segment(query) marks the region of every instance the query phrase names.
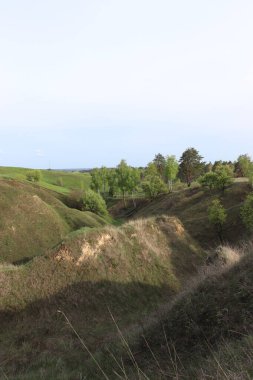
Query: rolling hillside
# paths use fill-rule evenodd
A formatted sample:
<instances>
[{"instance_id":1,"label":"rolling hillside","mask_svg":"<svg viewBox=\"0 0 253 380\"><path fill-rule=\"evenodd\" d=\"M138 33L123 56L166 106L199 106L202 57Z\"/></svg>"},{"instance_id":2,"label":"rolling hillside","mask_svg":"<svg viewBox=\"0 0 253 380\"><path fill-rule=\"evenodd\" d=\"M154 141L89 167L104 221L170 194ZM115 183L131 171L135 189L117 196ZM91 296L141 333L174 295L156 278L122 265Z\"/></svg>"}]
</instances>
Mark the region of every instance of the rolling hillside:
<instances>
[{"instance_id":1,"label":"rolling hillside","mask_svg":"<svg viewBox=\"0 0 253 380\"><path fill-rule=\"evenodd\" d=\"M118 228L109 226L97 229L73 232L59 245L44 256L36 258L26 265L20 266L17 270L0 272L0 292L0 322L2 327L0 338L0 362L9 379L77 379L79 375L93 380L94 367L89 358L83 351L79 341L70 329L59 310L65 313L74 325L80 335L84 338L94 354L99 353L105 344L115 339L115 327L112 322L108 309L112 310L121 327L125 328L140 322L150 311L155 310L160 303L169 299L182 290L189 278L196 273L199 266L205 258L205 254L196 242L191 238L177 218L159 217L130 222Z\"/></svg>"},{"instance_id":2,"label":"rolling hillside","mask_svg":"<svg viewBox=\"0 0 253 380\"><path fill-rule=\"evenodd\" d=\"M218 242L215 232L207 222L207 208L214 197L220 195L229 215L224 237L230 242L237 242L247 236L239 218L240 207L250 187L245 183L233 184L223 195L204 192L200 189L191 189L172 194L163 195L153 201L142 201L130 218L125 215L125 223L117 227L105 225L106 221L92 214L68 208L62 201L64 196L33 184L20 181L3 179L0 183L0 193L2 233L1 248L5 263L0 266L0 370L5 378L12 380L35 380L117 379L121 377L128 380L187 379L251 379L252 362L244 352L253 352L252 339L252 245L238 252L229 246L216 251ZM94 359L98 362L107 377L103 376ZM125 342L122 333L128 338L129 346ZM239 370L231 365L237 363ZM233 354L238 358L237 362L233 359Z\"/></svg>"},{"instance_id":3,"label":"rolling hillside","mask_svg":"<svg viewBox=\"0 0 253 380\"><path fill-rule=\"evenodd\" d=\"M154 323L144 328L145 339L139 336L139 343L131 348L135 352L139 352L135 359L140 372L144 372L147 379L164 379L171 378L192 380L223 379L252 379L253 373L253 300L252 296L253 286L253 246L250 244L241 251L230 249L229 255L234 258L233 262L223 268L219 265L207 273L205 277L187 290L171 305L166 309ZM127 371L129 380L138 378L138 371L133 363Z\"/></svg>"},{"instance_id":4,"label":"rolling hillside","mask_svg":"<svg viewBox=\"0 0 253 380\"><path fill-rule=\"evenodd\" d=\"M74 230L84 227L97 227L106 224L104 220L98 216L89 212L83 212L69 208L56 196L57 194L27 182L27 183L14 180L2 180L0 182L0 207L1 211L0 220L0 262L4 262L11 263L26 260L34 256L42 254L48 249L60 242L65 235Z\"/></svg>"},{"instance_id":5,"label":"rolling hillside","mask_svg":"<svg viewBox=\"0 0 253 380\"><path fill-rule=\"evenodd\" d=\"M240 218L240 208L246 196L252 190L247 182L235 182L223 193L220 191L212 191L211 193L199 187L190 189L183 190L169 194L164 194L153 200L139 200L137 203L137 209L133 209L133 204L129 201L128 209L124 209L123 201L118 202L112 206L111 210L112 216L122 218L123 220L145 218L152 216L164 215L175 216L179 218L191 236L195 239L205 248L214 247L220 243L214 229L208 221L208 208L214 198L220 198L222 203L226 209L228 214L228 218L224 228L224 240L229 243L236 244L238 240L242 239L245 233L245 229Z\"/></svg>"},{"instance_id":6,"label":"rolling hillside","mask_svg":"<svg viewBox=\"0 0 253 380\"><path fill-rule=\"evenodd\" d=\"M78 189L84 190L88 188L90 183L90 177L89 173L71 172L52 170L41 170L41 180L36 185L44 188L49 189L62 194L68 194L71 190ZM26 168L6 167L0 167L0 178L7 179L15 179L21 181L26 181L26 174L31 170Z\"/></svg>"}]
</instances>

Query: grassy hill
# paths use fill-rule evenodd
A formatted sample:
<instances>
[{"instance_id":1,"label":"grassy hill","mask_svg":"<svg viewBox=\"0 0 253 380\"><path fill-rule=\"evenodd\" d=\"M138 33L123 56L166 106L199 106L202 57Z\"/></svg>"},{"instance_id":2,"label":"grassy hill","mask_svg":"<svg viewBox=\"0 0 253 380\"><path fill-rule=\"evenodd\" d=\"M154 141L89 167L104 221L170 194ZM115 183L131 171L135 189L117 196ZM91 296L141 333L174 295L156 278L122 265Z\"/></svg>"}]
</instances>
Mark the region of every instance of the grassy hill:
<instances>
[{"instance_id":1,"label":"grassy hill","mask_svg":"<svg viewBox=\"0 0 253 380\"><path fill-rule=\"evenodd\" d=\"M59 309L65 313L78 332L83 337L94 354L99 355L105 344L115 340L115 328L107 308L110 308L121 327L125 328L137 323L142 323L142 319L160 303L171 298L181 290L192 275L196 274L198 266L204 261L205 254L196 242L191 238L177 218L159 217L130 222L118 228L109 226L97 229L73 232L53 250L14 271L0 272L0 296L0 322L2 327L0 335L0 361L2 369L9 379L69 379L86 378L93 379L94 367L79 341L61 314L57 313Z\"/></svg>"},{"instance_id":2,"label":"grassy hill","mask_svg":"<svg viewBox=\"0 0 253 380\"><path fill-rule=\"evenodd\" d=\"M161 215L169 215L178 217L192 237L196 239L204 248L208 248L216 246L219 242L215 231L208 221L208 208L214 198L219 197L227 211L228 215L227 221L224 227L224 240L234 244L243 237L245 230L240 217L240 209L246 196L251 190L250 185L246 182L234 182L224 193L217 191L209 192L199 187L180 191L174 193L162 195L152 201L144 200L139 200L137 209L133 209L133 205L129 201L129 207L125 210L122 202L117 202L111 209L113 217L119 217L123 219L135 219Z\"/></svg>"},{"instance_id":3,"label":"grassy hill","mask_svg":"<svg viewBox=\"0 0 253 380\"><path fill-rule=\"evenodd\" d=\"M28 259L31 257L44 253L45 251L61 241L64 236L72 231L82 227L97 227L105 224L105 220L94 214L89 212L83 212L69 208L52 192L41 188L28 182L27 183L14 180L6 180L2 179L0 182L0 207L1 211L0 218L0 262L4 262L11 263Z\"/></svg>"},{"instance_id":4,"label":"grassy hill","mask_svg":"<svg viewBox=\"0 0 253 380\"><path fill-rule=\"evenodd\" d=\"M68 194L70 190L79 189L84 190L88 188L90 183L90 177L89 173L71 172L52 170L41 170L41 179L38 186L58 192L64 194ZM21 181L26 181L26 174L31 170L26 168L6 167L0 167L0 178L7 179L15 179Z\"/></svg>"},{"instance_id":5,"label":"grassy hill","mask_svg":"<svg viewBox=\"0 0 253 380\"><path fill-rule=\"evenodd\" d=\"M131 350L138 353L135 358L137 365L131 364L126 370L128 379L138 378L138 371L145 373L146 379L197 379L201 380L208 379L253 379L253 300L252 296L253 284L253 247L251 243L243 253L233 252L230 247L230 254L237 256L237 262L222 268L220 266L215 267L201 279L190 287L171 305L150 325L143 329L144 339L140 336L138 343L132 346ZM129 365L129 358L125 362ZM113 376L109 378L117 378Z\"/></svg>"},{"instance_id":6,"label":"grassy hill","mask_svg":"<svg viewBox=\"0 0 253 380\"><path fill-rule=\"evenodd\" d=\"M240 207L250 189L247 183L235 183L223 193L211 193L195 188L161 196L153 201L140 201L137 210L122 210L120 204L114 204L114 215L121 215L126 222L118 227L103 225L106 221L90 213L85 213L68 207L63 202L66 196L23 180L4 179L0 181L1 233L0 248L5 262L0 267L0 373L9 380L108 379L140 380L175 379L251 379L253 366L250 355L253 351L252 330L253 251L250 245L241 254L230 247L215 250L219 243L215 232L208 222L207 209L212 199L219 196L228 212L228 219L225 229L225 240L231 243L239 241L247 236L240 219ZM15 261L20 261L31 258L25 265L11 265ZM105 377L94 362L95 358L109 377ZM122 334L128 338L129 346L125 342ZM87 353L87 347L94 357Z\"/></svg>"}]
</instances>

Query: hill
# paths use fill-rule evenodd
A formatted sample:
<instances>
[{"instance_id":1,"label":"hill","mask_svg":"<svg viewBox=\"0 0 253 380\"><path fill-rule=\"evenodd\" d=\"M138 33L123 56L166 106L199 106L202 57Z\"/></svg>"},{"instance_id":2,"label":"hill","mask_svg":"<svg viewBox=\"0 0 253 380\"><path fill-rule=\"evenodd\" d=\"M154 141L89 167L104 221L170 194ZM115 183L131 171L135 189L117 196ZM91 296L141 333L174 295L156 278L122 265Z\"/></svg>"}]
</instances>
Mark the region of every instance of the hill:
<instances>
[{"instance_id":1,"label":"hill","mask_svg":"<svg viewBox=\"0 0 253 380\"><path fill-rule=\"evenodd\" d=\"M196 242L191 238L177 218L158 217L130 222L118 228L109 226L97 229L73 232L54 249L16 270L0 272L0 296L0 322L2 327L0 335L0 361L8 379L62 379L93 378L94 366L90 359L82 350L82 345L68 325L61 314L57 313L59 309L65 313L80 335L85 338L90 349L94 354L99 355L106 342L115 341L115 327L112 322L108 309L112 310L122 329L140 321L161 302L170 299L182 289L190 277L197 273L197 268L205 258L205 254Z\"/></svg>"},{"instance_id":2,"label":"hill","mask_svg":"<svg viewBox=\"0 0 253 380\"><path fill-rule=\"evenodd\" d=\"M0 182L0 207L1 211L0 220L0 262L5 262L10 263L22 261L43 253L48 249L60 242L65 235L74 230L84 227L97 227L105 224L105 220L94 214L89 212L83 212L67 207L59 198L56 193L43 189L38 186L28 182L22 182L15 180L6 180L2 179Z\"/></svg>"},{"instance_id":3,"label":"hill","mask_svg":"<svg viewBox=\"0 0 253 380\"><path fill-rule=\"evenodd\" d=\"M166 215L178 217L192 237L198 241L204 248L214 247L220 243L218 239L215 231L208 221L208 208L214 198L218 197L226 209L228 214L228 218L224 230L224 241L235 244L244 236L245 230L240 217L240 209L246 196L251 190L250 185L246 182L235 182L223 193L220 191L212 191L211 193L199 187L195 188L183 190L169 194L164 194L153 200L137 200L137 209L134 209L131 200L126 210L122 201L118 201L112 206L110 211L114 217L119 217L126 220L131 219L146 218L151 216Z\"/></svg>"},{"instance_id":4,"label":"hill","mask_svg":"<svg viewBox=\"0 0 253 380\"><path fill-rule=\"evenodd\" d=\"M90 173L71 172L56 170L40 170L41 174L41 180L36 184L39 186L63 194L68 194L72 190L79 189L84 190L88 188L90 184ZM26 181L26 175L31 169L24 168L8 167L0 167L0 178L5 179L15 179L21 181Z\"/></svg>"},{"instance_id":5,"label":"hill","mask_svg":"<svg viewBox=\"0 0 253 380\"><path fill-rule=\"evenodd\" d=\"M253 247L251 243L243 252L230 250L229 255L237 259L225 267L216 266L200 280L194 284L171 304L148 326L144 328L137 344L131 347L131 351L139 353L134 357L137 365L132 363L127 370L129 380L138 378L138 371L145 373L146 379L165 379L169 378L184 379L251 379L253 374L253 301L252 297L253 283ZM129 357L125 362L129 364Z\"/></svg>"}]
</instances>

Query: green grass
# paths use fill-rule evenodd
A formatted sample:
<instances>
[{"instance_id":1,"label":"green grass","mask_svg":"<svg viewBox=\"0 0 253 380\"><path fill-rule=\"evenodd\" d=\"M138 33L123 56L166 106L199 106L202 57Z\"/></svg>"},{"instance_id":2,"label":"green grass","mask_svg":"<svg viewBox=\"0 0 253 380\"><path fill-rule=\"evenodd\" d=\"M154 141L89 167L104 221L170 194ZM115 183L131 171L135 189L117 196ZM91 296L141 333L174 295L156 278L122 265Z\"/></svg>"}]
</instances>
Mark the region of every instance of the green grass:
<instances>
[{"instance_id":1,"label":"green grass","mask_svg":"<svg viewBox=\"0 0 253 380\"><path fill-rule=\"evenodd\" d=\"M0 207L1 211L0 220L0 262L12 263L18 261L26 260L32 257L43 254L48 249L58 243L70 232L85 226L90 227L97 227L106 223L106 220L90 212L82 212L78 210L69 208L52 192L27 182L22 182L14 180L6 180L2 179L0 182Z\"/></svg>"},{"instance_id":2,"label":"green grass","mask_svg":"<svg viewBox=\"0 0 253 380\"><path fill-rule=\"evenodd\" d=\"M207 274L199 276L199 269L206 259L205 247L216 247L218 242L214 229L207 222L207 209L213 197L220 196L229 216L225 231L226 240L236 242L245 235L239 216L240 206L249 190L248 183L236 183L227 189L225 194L204 192L201 188L189 189L172 194L164 195L153 201L140 201L136 211L126 223L126 214L112 225L105 225L108 221L88 212L71 209L64 204L65 196L77 182L72 177L57 182L65 185L56 193L54 172L43 173L47 188L25 181L23 169L13 169L8 172L11 179L7 180L7 172L1 171L0 190L0 252L3 262L0 266L0 377L16 380L101 379L101 373L83 347L81 342L60 311L64 313L111 379L119 378L115 373L118 368L107 349L112 351L120 362L122 356L127 374L123 379L140 380L117 334L117 329L110 314L110 310L122 333L129 338L129 345L140 368L146 373L149 379L228 379L251 379L253 366L250 357L252 350L253 305L252 300L253 278L252 248L248 248L248 254L233 266L223 267L223 256L210 271L205 267ZM26 258L32 259L18 266L10 263ZM228 248L225 257L237 257ZM117 215L117 205L112 205ZM149 347L143 338L143 334L149 343Z\"/></svg>"},{"instance_id":3,"label":"green grass","mask_svg":"<svg viewBox=\"0 0 253 380\"><path fill-rule=\"evenodd\" d=\"M252 339L253 331L253 301L252 297L253 281L253 248L251 244L237 264L222 268L219 266L211 268L203 278L203 276L178 297L174 303L167 305L158 317L144 327L141 333L145 338L136 335L134 344L130 345L131 350L138 353L136 360L139 366L150 380L171 378L184 379L252 379L253 371L253 343ZM129 379L136 379L137 371L129 361L125 351L123 355L126 361L126 371ZM111 361L110 366L115 368ZM112 375L112 379L117 378Z\"/></svg>"},{"instance_id":4,"label":"green grass","mask_svg":"<svg viewBox=\"0 0 253 380\"><path fill-rule=\"evenodd\" d=\"M84 229L71 233L56 247L45 256L38 257L15 271L0 271L0 293L0 321L2 328L0 334L0 362L4 363L3 368L9 379L55 379L60 378L75 379L86 374L91 379L95 369L88 356L83 351L80 343L69 327L61 314L56 311L60 309L66 314L79 333L83 337L94 354L98 355L104 345L115 339L115 328L107 308L111 309L121 328L134 327L163 301L170 299L178 293L189 277L193 275L206 255L187 233L176 218L158 218L143 221L131 222L118 228L110 226L94 229Z\"/></svg>"},{"instance_id":5,"label":"green grass","mask_svg":"<svg viewBox=\"0 0 253 380\"><path fill-rule=\"evenodd\" d=\"M62 194L68 194L72 190L78 189L83 190L89 188L90 182L90 175L87 173L74 172L70 172L50 170L41 170L41 180L36 185L47 189L55 191ZM14 179L22 181L26 181L26 174L31 170L26 168L6 167L0 167L0 178L7 179Z\"/></svg>"}]
</instances>

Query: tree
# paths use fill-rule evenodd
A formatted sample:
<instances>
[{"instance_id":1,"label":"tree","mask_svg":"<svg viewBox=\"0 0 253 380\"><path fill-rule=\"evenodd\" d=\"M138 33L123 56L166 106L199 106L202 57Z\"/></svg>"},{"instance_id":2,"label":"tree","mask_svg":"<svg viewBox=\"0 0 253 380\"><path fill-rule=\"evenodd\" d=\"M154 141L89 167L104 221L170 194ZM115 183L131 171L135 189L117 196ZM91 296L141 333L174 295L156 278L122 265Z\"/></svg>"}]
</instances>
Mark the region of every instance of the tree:
<instances>
[{"instance_id":1,"label":"tree","mask_svg":"<svg viewBox=\"0 0 253 380\"><path fill-rule=\"evenodd\" d=\"M134 193L138 186L140 182L140 172L138 169L134 168L130 168L130 170L128 182L128 191L132 194L132 198L134 207L136 207L136 201L135 203Z\"/></svg>"},{"instance_id":2,"label":"tree","mask_svg":"<svg viewBox=\"0 0 253 380\"><path fill-rule=\"evenodd\" d=\"M165 172L166 161L164 156L162 154L158 153L155 157L153 161L161 178L164 178Z\"/></svg>"},{"instance_id":3,"label":"tree","mask_svg":"<svg viewBox=\"0 0 253 380\"><path fill-rule=\"evenodd\" d=\"M218 234L219 238L222 243L223 239L223 226L226 220L227 216L226 210L225 209L221 203L219 199L216 199L212 201L211 205L208 209L208 218L210 223L213 224Z\"/></svg>"},{"instance_id":4,"label":"tree","mask_svg":"<svg viewBox=\"0 0 253 380\"><path fill-rule=\"evenodd\" d=\"M252 231L253 229L253 193L252 193L247 196L241 209L241 216L244 224L249 231Z\"/></svg>"},{"instance_id":5,"label":"tree","mask_svg":"<svg viewBox=\"0 0 253 380\"><path fill-rule=\"evenodd\" d=\"M218 186L219 181L218 178L218 174L214 172L208 172L199 178L199 182L203 187L207 187L210 191L217 188Z\"/></svg>"},{"instance_id":6,"label":"tree","mask_svg":"<svg viewBox=\"0 0 253 380\"><path fill-rule=\"evenodd\" d=\"M235 173L236 177L247 177L248 175L251 164L251 159L249 155L248 154L244 154L239 156L235 164Z\"/></svg>"},{"instance_id":7,"label":"tree","mask_svg":"<svg viewBox=\"0 0 253 380\"><path fill-rule=\"evenodd\" d=\"M171 192L173 187L173 183L175 180L177 176L179 169L179 165L174 155L173 155L166 157L165 172L165 176L169 186L169 191Z\"/></svg>"},{"instance_id":8,"label":"tree","mask_svg":"<svg viewBox=\"0 0 253 380\"><path fill-rule=\"evenodd\" d=\"M90 189L86 191L85 192L82 199L82 209L86 211L90 211L100 215L104 216L108 215L106 204L104 200L101 195L97 193Z\"/></svg>"},{"instance_id":9,"label":"tree","mask_svg":"<svg viewBox=\"0 0 253 380\"><path fill-rule=\"evenodd\" d=\"M39 182L41 178L41 174L40 170L31 170L26 173L26 178L28 181L35 182Z\"/></svg>"},{"instance_id":10,"label":"tree","mask_svg":"<svg viewBox=\"0 0 253 380\"><path fill-rule=\"evenodd\" d=\"M230 185L232 182L233 170L230 165L226 164L227 165L221 165L216 167L215 172L217 175L217 188L219 188L224 193L226 187Z\"/></svg>"},{"instance_id":11,"label":"tree","mask_svg":"<svg viewBox=\"0 0 253 380\"><path fill-rule=\"evenodd\" d=\"M149 175L154 176L159 176L159 173L157 167L154 162L150 162L152 163L149 163L145 169L144 174L143 172L144 176L145 177Z\"/></svg>"},{"instance_id":12,"label":"tree","mask_svg":"<svg viewBox=\"0 0 253 380\"><path fill-rule=\"evenodd\" d=\"M105 196L107 185L107 180L108 170L106 167L102 167L98 169L98 168L92 170L91 175L91 188L97 192L100 193L102 193L105 198Z\"/></svg>"},{"instance_id":13,"label":"tree","mask_svg":"<svg viewBox=\"0 0 253 380\"><path fill-rule=\"evenodd\" d=\"M126 199L125 201L126 194L129 190L131 181L131 167L127 165L126 161L125 160L121 160L121 161L117 167L116 170L117 180L118 186L122 194L125 207L126 207Z\"/></svg>"},{"instance_id":14,"label":"tree","mask_svg":"<svg viewBox=\"0 0 253 380\"><path fill-rule=\"evenodd\" d=\"M107 173L107 174L108 192L110 197L114 197L115 193L116 194L118 187L117 177L116 170L114 169L109 169Z\"/></svg>"},{"instance_id":15,"label":"tree","mask_svg":"<svg viewBox=\"0 0 253 380\"><path fill-rule=\"evenodd\" d=\"M100 193L102 189L103 185L103 181L101 176L100 169L96 168L91 171L91 189L92 189L98 193Z\"/></svg>"},{"instance_id":16,"label":"tree","mask_svg":"<svg viewBox=\"0 0 253 380\"><path fill-rule=\"evenodd\" d=\"M204 168L204 162L202 162L202 158L203 158L195 148L188 148L188 149L184 151L179 161L180 162L179 169L179 173L180 177L183 181L187 183L188 187L190 187L193 180L197 179L203 170Z\"/></svg>"},{"instance_id":17,"label":"tree","mask_svg":"<svg viewBox=\"0 0 253 380\"><path fill-rule=\"evenodd\" d=\"M153 163L155 162L150 162L144 172L144 178L142 184L142 188L147 197L153 199L160 194L167 192L167 188L159 173L157 169L157 166Z\"/></svg>"},{"instance_id":18,"label":"tree","mask_svg":"<svg viewBox=\"0 0 253 380\"><path fill-rule=\"evenodd\" d=\"M142 186L143 190L147 197L148 197L152 199L156 198L159 194L165 193L167 192L167 188L165 184L159 175L147 175L144 180L142 184Z\"/></svg>"}]
</instances>

